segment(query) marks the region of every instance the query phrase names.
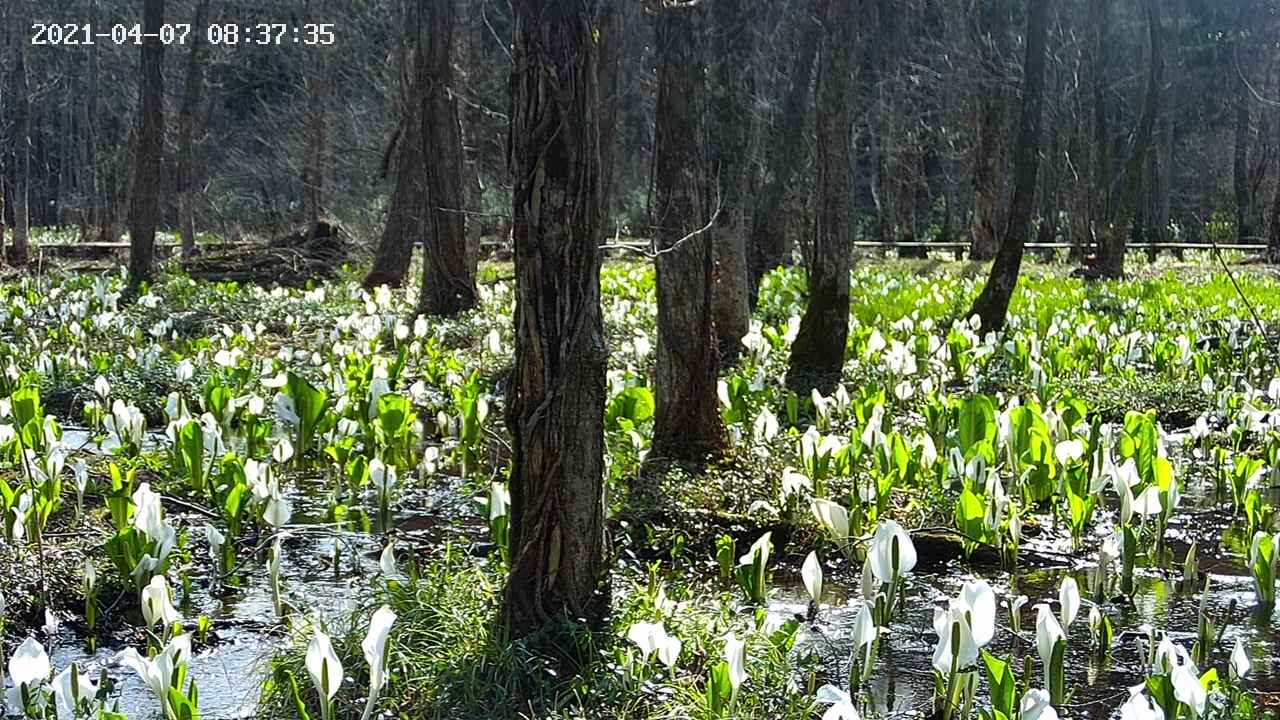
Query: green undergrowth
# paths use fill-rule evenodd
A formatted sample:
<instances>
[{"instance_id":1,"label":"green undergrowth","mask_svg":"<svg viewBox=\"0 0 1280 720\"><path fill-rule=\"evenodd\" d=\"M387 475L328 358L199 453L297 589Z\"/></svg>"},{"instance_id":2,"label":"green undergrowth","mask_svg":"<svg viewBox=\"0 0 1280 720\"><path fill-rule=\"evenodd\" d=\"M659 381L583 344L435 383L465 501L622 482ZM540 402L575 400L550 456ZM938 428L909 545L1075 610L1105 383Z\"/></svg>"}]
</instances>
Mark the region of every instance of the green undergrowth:
<instances>
[{"instance_id":1,"label":"green undergrowth","mask_svg":"<svg viewBox=\"0 0 1280 720\"><path fill-rule=\"evenodd\" d=\"M441 557L423 561L406 581L379 588L366 606L330 623L328 630L349 680L338 693L337 718L356 718L362 711L368 672L359 649L371 612L384 601L397 615L388 662L390 679L379 705L393 717L455 719L580 718L635 720L666 718L712 719L705 690L712 666L719 664L728 632L745 641L749 675L737 697L733 717L787 720L813 717L812 689L800 689L816 681L816 658L795 648L798 622L739 607L730 595L687 586L670 569L654 563L647 577L615 578L612 615L601 630L589 631L565 622L551 622L543 632L507 643L501 623L501 594L505 579L502 567L448 548ZM298 680L299 698L316 718L318 706L304 667L305 641L273 660L272 679L266 684L260 712L269 716L291 715L296 701L289 675ZM668 668L654 656L645 660L624 633L638 621L661 622L684 642L673 667ZM294 622L301 640L310 628L306 618Z\"/></svg>"}]
</instances>

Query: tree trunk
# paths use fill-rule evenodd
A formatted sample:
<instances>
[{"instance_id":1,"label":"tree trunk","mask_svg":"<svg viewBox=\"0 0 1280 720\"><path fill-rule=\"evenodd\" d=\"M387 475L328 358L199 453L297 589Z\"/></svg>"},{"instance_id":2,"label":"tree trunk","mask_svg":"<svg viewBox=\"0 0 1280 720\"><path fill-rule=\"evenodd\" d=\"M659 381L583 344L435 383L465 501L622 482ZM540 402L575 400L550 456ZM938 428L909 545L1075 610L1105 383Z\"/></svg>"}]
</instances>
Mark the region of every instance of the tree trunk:
<instances>
[{"instance_id":1,"label":"tree trunk","mask_svg":"<svg viewBox=\"0 0 1280 720\"><path fill-rule=\"evenodd\" d=\"M790 71L789 82L778 117L769 134L765 164L765 183L756 200L748 250L750 276L749 299L751 308L755 308L760 281L764 274L775 267L790 263L791 250L787 238L787 215L781 211L788 191L792 187L796 174L803 165L807 152L805 131L814 64L820 36L819 29L813 25L806 11L797 14L800 25L796 32L795 62Z\"/></svg>"},{"instance_id":2,"label":"tree trunk","mask_svg":"<svg viewBox=\"0 0 1280 720\"><path fill-rule=\"evenodd\" d=\"M163 114L163 80L162 69L164 45L159 38L164 12L164 0L146 0L144 4L143 29L146 36L143 41L140 59L139 109L133 179L129 219L131 242L129 270L129 289L136 292L142 283L150 281L153 273L155 235L158 222L162 146L164 137Z\"/></svg>"},{"instance_id":3,"label":"tree trunk","mask_svg":"<svg viewBox=\"0 0 1280 720\"><path fill-rule=\"evenodd\" d=\"M701 230L710 219L703 196L706 187L701 122L706 85L701 52L705 11L702 7L661 8L657 14L658 84L656 110L654 186L651 193L650 220L659 245L656 267L658 322L655 417L652 456L695 463L721 451L726 439L718 405L717 386L718 357L712 318L713 251L711 235Z\"/></svg>"},{"instance_id":4,"label":"tree trunk","mask_svg":"<svg viewBox=\"0 0 1280 720\"><path fill-rule=\"evenodd\" d=\"M1114 206L1114 216L1099 249L1098 272L1100 277L1117 279L1122 277L1128 236L1142 183L1142 177L1147 155L1151 145L1156 117L1159 107L1163 68L1163 53L1161 47L1161 30L1157 0L1144 0L1145 13L1149 29L1151 59L1147 86L1142 111L1129 157L1126 162L1122 187Z\"/></svg>"},{"instance_id":5,"label":"tree trunk","mask_svg":"<svg viewBox=\"0 0 1280 720\"><path fill-rule=\"evenodd\" d=\"M13 215L12 242L9 259L15 265L25 265L27 261L30 223L29 209L31 124L31 97L26 63L27 47L26 39L23 35L27 27L26 20L20 9L14 11L14 35L9 41L13 56L13 65L11 78L13 102L11 138L13 162L12 210Z\"/></svg>"},{"instance_id":6,"label":"tree trunk","mask_svg":"<svg viewBox=\"0 0 1280 720\"><path fill-rule=\"evenodd\" d=\"M583 618L598 626L609 605L604 548L603 415L606 398L606 350L600 301L598 246L603 216L597 122L596 49L589 3L566 3L559 0L514 0L513 69L510 84L510 165L514 182L513 202L516 281L515 364L507 421L512 434L510 566L504 614L513 634L523 636L535 632L553 617Z\"/></svg>"},{"instance_id":7,"label":"tree trunk","mask_svg":"<svg viewBox=\"0 0 1280 720\"><path fill-rule=\"evenodd\" d=\"M323 206L324 162L327 139L327 110L329 103L328 90L332 81L328 76L329 57L326 48L313 49L317 54L308 60L306 79L308 92L306 138L303 164L301 170L301 180L303 187L303 201L304 221L313 236L319 229ZM309 0L304 7L308 13L324 13L325 0Z\"/></svg>"},{"instance_id":8,"label":"tree trunk","mask_svg":"<svg viewBox=\"0 0 1280 720\"><path fill-rule=\"evenodd\" d=\"M712 232L716 266L713 294L713 314L721 361L727 364L734 362L742 349L741 339L749 330L750 309L748 296L747 237L749 230L747 200L751 121L750 109L754 90L751 73L745 70L750 66L754 35L755 0L718 0L711 7L716 53L711 119L712 164L709 179L711 202L719 204L719 219Z\"/></svg>"},{"instance_id":9,"label":"tree trunk","mask_svg":"<svg viewBox=\"0 0 1280 720\"><path fill-rule=\"evenodd\" d=\"M821 7L823 30L816 103L825 110L817 116L817 205L812 261L808 267L808 302L791 352L787 383L797 390L815 388L828 392L839 380L843 368L849 320L849 275L856 218L852 202L855 187L854 146L856 116L852 104L858 28L858 4L839 0L823 0Z\"/></svg>"},{"instance_id":10,"label":"tree trunk","mask_svg":"<svg viewBox=\"0 0 1280 720\"><path fill-rule=\"evenodd\" d=\"M1089 228L1090 236L1089 241L1094 244L1098 265L1102 261L1112 219L1111 181L1112 177L1111 143L1107 97L1107 70L1109 66L1109 45L1108 41L1110 0L1091 0L1090 12L1093 18L1093 46L1091 56L1091 76L1094 111L1094 144L1095 148L1092 210L1091 214L1093 222Z\"/></svg>"},{"instance_id":11,"label":"tree trunk","mask_svg":"<svg viewBox=\"0 0 1280 720\"><path fill-rule=\"evenodd\" d=\"M1003 328L1011 298L1019 277L1026 239L1030 231L1031 217L1036 191L1044 93L1049 0L1030 0L1028 11L1024 87L1014 161L1014 185L1007 226L986 284L969 315L979 315L982 334Z\"/></svg>"},{"instance_id":12,"label":"tree trunk","mask_svg":"<svg viewBox=\"0 0 1280 720\"><path fill-rule=\"evenodd\" d=\"M1280 263L1280 160L1277 160L1277 174L1271 211L1267 258L1269 263ZM1276 136L1276 145L1280 149L1280 111L1277 111L1274 125ZM1276 90L1280 93L1280 68L1277 68Z\"/></svg>"},{"instance_id":13,"label":"tree trunk","mask_svg":"<svg viewBox=\"0 0 1280 720\"><path fill-rule=\"evenodd\" d=\"M401 126L389 153L391 161L389 170L393 178L393 189L388 203L387 216L379 244L375 252L372 268L362 281L364 288L373 288L384 284L393 287L401 287L410 264L414 245L426 234L425 180L426 166L423 154L423 133L421 85L416 79L410 82L403 102Z\"/></svg>"},{"instance_id":14,"label":"tree trunk","mask_svg":"<svg viewBox=\"0 0 1280 720\"><path fill-rule=\"evenodd\" d=\"M988 260L995 256L999 246L1000 191L996 178L999 155L999 140L1005 123L1006 101L1001 60L1008 32L1009 10L1004 0L987 0L984 4L983 27L987 30L977 38L984 75L984 84L978 101L977 130L977 142L974 152L974 210L971 237L970 260Z\"/></svg>"},{"instance_id":15,"label":"tree trunk","mask_svg":"<svg viewBox=\"0 0 1280 720\"><path fill-rule=\"evenodd\" d=\"M177 117L178 147L176 182L179 227L183 254L192 255L196 251L193 192L193 174L194 152L193 144L194 116L199 107L203 80L203 71L201 56L210 0L198 0L193 27L195 31L191 36L191 46L187 62L183 100Z\"/></svg>"},{"instance_id":16,"label":"tree trunk","mask_svg":"<svg viewBox=\"0 0 1280 720\"><path fill-rule=\"evenodd\" d=\"M451 315L474 307L477 300L474 263L469 262L464 211L462 142L456 102L453 95L452 46L457 0L425 0L425 34L420 39L419 64L422 68L421 80L424 88L421 114L426 198L423 284L418 307L420 313L432 315Z\"/></svg>"},{"instance_id":17,"label":"tree trunk","mask_svg":"<svg viewBox=\"0 0 1280 720\"><path fill-rule=\"evenodd\" d=\"M423 123L421 117L425 87L421 75L421 61L423 30L422 3L417 0L407 0L403 4L407 41L402 43L400 55L400 84L397 108L399 122L384 155L383 174L391 177L392 189L389 199L386 218L370 271L361 282L367 290L383 285L400 288L411 262L414 245L422 241L426 229L425 206L425 161L423 155Z\"/></svg>"},{"instance_id":18,"label":"tree trunk","mask_svg":"<svg viewBox=\"0 0 1280 720\"><path fill-rule=\"evenodd\" d=\"M1236 220L1237 242L1245 242L1254 235L1252 224L1253 211L1252 204L1252 194L1249 179L1249 142L1251 115L1249 107L1251 100L1244 82L1240 80L1234 110L1233 169L1233 188L1236 205Z\"/></svg>"}]
</instances>

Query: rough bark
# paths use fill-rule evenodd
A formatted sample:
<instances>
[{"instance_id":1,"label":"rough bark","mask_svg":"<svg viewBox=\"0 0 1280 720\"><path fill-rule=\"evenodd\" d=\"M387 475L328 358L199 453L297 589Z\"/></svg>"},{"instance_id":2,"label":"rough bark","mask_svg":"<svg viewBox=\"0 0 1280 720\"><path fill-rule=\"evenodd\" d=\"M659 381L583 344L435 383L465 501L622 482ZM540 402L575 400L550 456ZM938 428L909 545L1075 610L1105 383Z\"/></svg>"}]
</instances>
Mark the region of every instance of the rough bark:
<instances>
[{"instance_id":1,"label":"rough bark","mask_svg":"<svg viewBox=\"0 0 1280 720\"><path fill-rule=\"evenodd\" d=\"M750 104L754 90L751 73L745 70L750 65L753 40L754 0L719 0L711 6L716 61L711 113L711 164L709 196L719 209L718 221L712 231L716 268L713 292L713 315L721 361L728 364L734 362L742 349L741 338L748 333L750 316L747 263L748 205L751 119Z\"/></svg>"},{"instance_id":2,"label":"rough bark","mask_svg":"<svg viewBox=\"0 0 1280 720\"><path fill-rule=\"evenodd\" d=\"M1161 30L1157 0L1144 0L1145 14L1149 30L1150 60L1147 85L1142 110L1131 149L1125 165L1123 181L1118 196L1113 204L1113 216L1099 249L1097 274L1102 278L1123 278L1127 239L1142 183L1147 154L1151 146L1156 117L1158 113L1163 72L1163 52L1161 48Z\"/></svg>"},{"instance_id":3,"label":"rough bark","mask_svg":"<svg viewBox=\"0 0 1280 720\"><path fill-rule=\"evenodd\" d=\"M31 135L31 100L27 64L27 44L22 36L23 29L27 27L26 20L21 11L22 5L17 5L14 14L14 36L9 41L12 58L11 93L13 100L11 138L13 165L12 210L13 217L12 238L9 259L14 265L23 265L27 262L30 222L29 210Z\"/></svg>"},{"instance_id":4,"label":"rough bark","mask_svg":"<svg viewBox=\"0 0 1280 720\"><path fill-rule=\"evenodd\" d=\"M418 308L420 313L432 315L450 315L474 307L477 300L474 263L469 261L464 212L462 140L456 101L453 95L452 45L457 0L426 0L425 19L419 61L423 86L421 118L425 174L426 230L424 246L423 281Z\"/></svg>"},{"instance_id":5,"label":"rough bark","mask_svg":"<svg viewBox=\"0 0 1280 720\"><path fill-rule=\"evenodd\" d=\"M706 10L694 5L657 10L658 89L657 94L653 184L649 209L650 221L659 247L656 265L658 320L655 417L652 456L695 463L720 452L726 442L716 394L718 361L712 315L713 249L711 234L702 231L711 215L703 199L706 186L702 117L706 86L701 49Z\"/></svg>"},{"instance_id":6,"label":"rough bark","mask_svg":"<svg viewBox=\"0 0 1280 720\"><path fill-rule=\"evenodd\" d=\"M420 44L423 33L422 3L417 0L407 0L403 5L406 37L400 48L400 85L397 105L398 125L384 155L383 173L390 176L392 188L388 203L387 215L370 270L361 281L365 289L384 285L401 287L411 261L414 245L421 242L425 233L425 163L423 155L422 121L421 116L425 87L420 78Z\"/></svg>"},{"instance_id":7,"label":"rough bark","mask_svg":"<svg viewBox=\"0 0 1280 720\"><path fill-rule=\"evenodd\" d=\"M411 261L413 247L425 235L425 175L426 169L423 153L422 122L421 117L422 103L416 81L411 83L402 111L402 125L396 137L389 170L393 178L392 192L388 203L387 216L371 269L361 282L365 288L373 288L384 284L393 287L401 287Z\"/></svg>"},{"instance_id":8,"label":"rough bark","mask_svg":"<svg viewBox=\"0 0 1280 720\"><path fill-rule=\"evenodd\" d=\"M163 80L162 69L164 46L159 38L160 28L164 21L164 0L147 0L144 4L143 25L145 36L142 45L140 59L139 109L136 136L135 157L129 217L129 226L131 238L129 270L129 289L136 291L141 283L150 281L153 273L155 233L158 221L161 162L164 132L163 115Z\"/></svg>"},{"instance_id":9,"label":"rough bark","mask_svg":"<svg viewBox=\"0 0 1280 720\"><path fill-rule=\"evenodd\" d=\"M805 129L814 67L820 36L808 13L798 13L799 27L795 33L795 60L790 70L788 85L778 116L768 136L764 187L757 195L748 250L750 277L749 295L750 307L755 308L760 280L771 269L790 263L791 251L787 233L787 214L782 211L785 198L807 156Z\"/></svg>"},{"instance_id":10,"label":"rough bark","mask_svg":"<svg viewBox=\"0 0 1280 720\"><path fill-rule=\"evenodd\" d=\"M1018 280L1026 241L1030 228L1039 167L1039 152L1044 94L1046 46L1049 0L1031 0L1028 10L1024 84L1014 162L1014 187L1010 204L1009 219L987 282L969 315L979 315L982 333L1002 329L1006 318L1009 304Z\"/></svg>"},{"instance_id":11,"label":"rough bark","mask_svg":"<svg viewBox=\"0 0 1280 720\"><path fill-rule=\"evenodd\" d=\"M1008 31L1009 9L1004 0L985 0L982 24L977 40L984 78L978 105L973 179L974 209L970 243L970 258L974 260L988 260L995 256L999 246L1000 191L996 178L999 155L999 140L1005 124L1006 108L1002 61Z\"/></svg>"},{"instance_id":12,"label":"rough bark","mask_svg":"<svg viewBox=\"0 0 1280 720\"><path fill-rule=\"evenodd\" d=\"M177 172L175 180L178 210L178 221L183 255L192 255L195 251L195 229L193 200L194 126L194 116L200 104L203 85L202 53L209 8L209 0L199 0L196 7L195 18L192 27L196 30L191 35L191 46L187 60L183 99L177 117L178 145Z\"/></svg>"},{"instance_id":13,"label":"rough bark","mask_svg":"<svg viewBox=\"0 0 1280 720\"><path fill-rule=\"evenodd\" d=\"M514 0L514 62L511 80L509 158L514 184L513 203L516 282L515 365L507 419L512 434L510 564L504 614L514 635L529 635L556 617L582 618L598 626L608 606L604 539L603 420L607 355L600 302L598 245L603 214L598 146L596 55L590 2L569 3L558 0Z\"/></svg>"},{"instance_id":14,"label":"rough bark","mask_svg":"<svg viewBox=\"0 0 1280 720\"><path fill-rule=\"evenodd\" d=\"M823 26L816 97L818 105L825 110L817 116L817 206L812 261L807 268L808 300L791 352L787 383L799 391L815 387L827 393L839 379L843 368L849 316L849 276L855 221L852 199L855 187L854 161L855 113L850 100L853 95L858 26L858 4L841 0L823 0L820 6Z\"/></svg>"}]
</instances>

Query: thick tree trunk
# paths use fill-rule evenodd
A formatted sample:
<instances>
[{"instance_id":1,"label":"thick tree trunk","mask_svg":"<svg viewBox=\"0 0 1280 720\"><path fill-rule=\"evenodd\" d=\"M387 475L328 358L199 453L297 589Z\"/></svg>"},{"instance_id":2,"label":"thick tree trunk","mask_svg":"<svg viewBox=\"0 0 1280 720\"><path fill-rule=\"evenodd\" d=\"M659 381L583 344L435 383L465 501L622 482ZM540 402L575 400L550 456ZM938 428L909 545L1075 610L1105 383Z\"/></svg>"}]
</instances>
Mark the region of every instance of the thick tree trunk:
<instances>
[{"instance_id":1,"label":"thick tree trunk","mask_svg":"<svg viewBox=\"0 0 1280 720\"><path fill-rule=\"evenodd\" d=\"M13 57L11 82L13 103L11 137L13 164L12 211L13 215L12 242L9 258L12 263L20 266L26 264L28 252L30 220L29 211L31 135L31 100L29 82L26 64L27 48L26 38L22 35L27 27L26 19L19 10L15 10L13 19L15 27L14 35L9 41Z\"/></svg>"},{"instance_id":2,"label":"thick tree trunk","mask_svg":"<svg viewBox=\"0 0 1280 720\"><path fill-rule=\"evenodd\" d=\"M747 266L748 206L751 117L750 109L754 90L751 73L746 70L750 65L754 30L755 0L718 0L712 6L712 19L716 53L711 119L712 164L709 178L711 203L718 203L719 219L712 232L716 265L713 299L713 314L721 361L727 364L736 360L742 348L741 339L748 332L750 315Z\"/></svg>"},{"instance_id":3,"label":"thick tree trunk","mask_svg":"<svg viewBox=\"0 0 1280 720\"><path fill-rule=\"evenodd\" d=\"M199 0L196 7L195 17L192 27L197 30L191 35L191 47L188 55L183 100L177 117L178 147L176 186L179 230L181 235L182 251L184 255L193 255L196 249L193 194L194 132L194 116L199 107L203 80L203 71L201 54L209 10L209 0Z\"/></svg>"},{"instance_id":4,"label":"thick tree trunk","mask_svg":"<svg viewBox=\"0 0 1280 720\"><path fill-rule=\"evenodd\" d=\"M782 211L788 190L792 188L796 174L804 164L807 153L805 130L814 66L820 35L807 13L802 12L797 14L799 26L795 33L794 63L790 70L788 85L778 116L769 134L765 163L765 183L756 200L748 249L750 278L749 295L750 307L755 308L760 281L764 274L773 268L790 263L791 252L787 231L787 214Z\"/></svg>"},{"instance_id":5,"label":"thick tree trunk","mask_svg":"<svg viewBox=\"0 0 1280 720\"><path fill-rule=\"evenodd\" d=\"M427 228L425 237L423 282L418 308L420 313L434 315L451 315L474 307L477 300L474 263L469 261L464 210L462 141L456 102L453 96L452 45L457 0L426 0L425 31L420 40L419 62L423 68L421 78L424 88L421 116L424 148Z\"/></svg>"},{"instance_id":6,"label":"thick tree trunk","mask_svg":"<svg viewBox=\"0 0 1280 720\"><path fill-rule=\"evenodd\" d=\"M417 0L407 0L402 5L406 39L400 51L400 89L397 107L399 122L384 156L383 174L391 177L392 189L388 203L387 215L378 246L375 250L371 269L361 282L366 289L384 285L400 287L411 263L414 245L421 242L425 234L425 161L423 155L423 123L421 117L425 87L420 76L421 39L423 35L422 3Z\"/></svg>"},{"instance_id":7,"label":"thick tree trunk","mask_svg":"<svg viewBox=\"0 0 1280 720\"><path fill-rule=\"evenodd\" d=\"M164 134L163 115L163 80L162 69L164 45L159 38L164 12L164 0L146 0L144 4L143 29L146 35L142 45L140 61L141 82L134 168L129 218L131 245L129 269L129 289L137 291L141 283L150 281L153 273L155 235L158 222L161 161Z\"/></svg>"},{"instance_id":8,"label":"thick tree trunk","mask_svg":"<svg viewBox=\"0 0 1280 720\"><path fill-rule=\"evenodd\" d=\"M703 201L706 185L702 116L706 85L701 52L705 11L702 7L660 8L657 17L658 83L656 111L654 186L651 193L650 222L659 244L656 265L658 321L655 418L652 456L695 463L722 450L726 437L718 406L717 387L718 358L712 317L713 253L711 234L702 231L711 214Z\"/></svg>"},{"instance_id":9,"label":"thick tree trunk","mask_svg":"<svg viewBox=\"0 0 1280 720\"><path fill-rule=\"evenodd\" d=\"M1159 107L1163 70L1163 52L1161 48L1161 30L1157 0L1144 0L1145 13L1149 29L1151 58L1147 85L1141 114L1131 150L1126 162L1122 187L1114 205L1114 215L1099 249L1098 272L1100 277L1116 279L1123 277L1127 239L1142 184L1142 178L1148 152L1152 143L1155 122Z\"/></svg>"},{"instance_id":10,"label":"thick tree trunk","mask_svg":"<svg viewBox=\"0 0 1280 720\"><path fill-rule=\"evenodd\" d=\"M856 116L851 102L856 55L858 27L858 4L839 0L823 0L821 7L823 27L820 66L817 89L817 104L825 110L817 116L817 206L812 261L808 267L808 302L792 347L787 383L797 390L815 388L828 392L839 380L843 368L849 320L849 276L855 221L852 199L855 187L854 144Z\"/></svg>"},{"instance_id":11,"label":"thick tree trunk","mask_svg":"<svg viewBox=\"0 0 1280 720\"><path fill-rule=\"evenodd\" d=\"M1004 87L1002 61L1003 49L1007 43L1008 27L1010 9L1004 0L985 0L982 25L985 32L980 32L977 41L984 74L984 82L978 102L977 127L977 142L974 152L974 171L973 175L974 209L970 253L971 260L988 260L995 256L999 246L1000 189L996 179L999 156L999 140L1004 127L1006 114L1006 93Z\"/></svg>"},{"instance_id":12,"label":"thick tree trunk","mask_svg":"<svg viewBox=\"0 0 1280 720\"><path fill-rule=\"evenodd\" d=\"M418 81L412 81L404 99L402 123L393 145L390 171L393 177L393 189L388 203L387 216L379 244L375 252L372 268L362 281L363 287L372 288L385 284L392 287L401 287L410 264L414 245L424 237L426 230L426 166L423 154L422 100Z\"/></svg>"},{"instance_id":13,"label":"thick tree trunk","mask_svg":"<svg viewBox=\"0 0 1280 720\"><path fill-rule=\"evenodd\" d=\"M1019 277L1026 239L1029 233L1037 181L1044 92L1049 0L1029 0L1024 85L1014 161L1014 185L1007 227L985 287L975 302L970 314L979 316L983 334L1003 328L1011 298Z\"/></svg>"},{"instance_id":14,"label":"thick tree trunk","mask_svg":"<svg viewBox=\"0 0 1280 720\"><path fill-rule=\"evenodd\" d=\"M582 618L598 626L609 605L604 548L603 421L607 353L600 302L598 246L603 215L597 121L596 50L589 2L568 3L557 0L514 0L513 70L510 85L510 163L514 185L513 202L516 281L515 366L507 417L512 436L510 566L504 614L514 635L530 635L554 617Z\"/></svg>"}]
</instances>

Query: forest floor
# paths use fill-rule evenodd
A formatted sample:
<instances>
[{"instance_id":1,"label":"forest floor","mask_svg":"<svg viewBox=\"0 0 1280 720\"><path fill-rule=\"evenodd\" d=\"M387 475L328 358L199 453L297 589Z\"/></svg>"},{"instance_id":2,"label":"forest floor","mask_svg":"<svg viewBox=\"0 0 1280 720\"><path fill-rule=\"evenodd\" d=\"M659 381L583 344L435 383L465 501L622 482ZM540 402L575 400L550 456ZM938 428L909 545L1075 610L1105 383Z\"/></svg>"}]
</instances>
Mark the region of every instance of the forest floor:
<instances>
[{"instance_id":1,"label":"forest floor","mask_svg":"<svg viewBox=\"0 0 1280 720\"><path fill-rule=\"evenodd\" d=\"M610 260L601 279L610 348L607 479L613 598L610 630L510 644L498 623L504 568L501 514L507 456L502 381L512 361L512 270L506 262L481 266L482 307L456 319L413 319L413 290L363 292L349 271L306 290L197 282L173 272L132 305L119 304L119 275L50 264L43 275L0 282L4 415L0 438L6 546L0 550L5 648L39 637L57 670L75 662L90 677L104 669L115 686L102 695L136 718L154 712L156 699L114 660L118 650L159 645L171 633L148 623L136 600L151 576L164 578L196 651L189 661L204 717L317 715L321 708L302 657L319 627L327 630L346 673L336 698L338 718L362 714L369 676L362 644L372 611L385 603L397 613L379 707L397 714L446 717L816 717L837 688L868 716L933 711L932 608L979 578L1001 595L1057 602L1066 579L1091 592L1086 602L1131 636L1146 622L1190 648L1202 612L1227 623L1196 663L1222 667L1238 639L1253 657L1252 698L1279 687L1275 616L1254 608L1250 536L1274 530L1274 488L1240 474L1280 466L1276 333L1280 328L1280 284L1273 269L1231 258L1234 281L1205 257L1135 265L1126 282L1085 283L1059 263L1029 262L1005 338L978 337L962 316L983 279L983 266L949 261L863 260L854 269L846 381L832 397L793 395L784 384L788 346L805 297L802 272L782 269L767 276L745 356L722 374L721 413L734 444L726 456L697 468L648 461L656 338L653 273L645 264ZM890 519L908 529L920 562L893 585L904 599L878 631L873 666L850 682L867 580L862 570L872 533ZM1157 675L1126 642L1099 654L1095 632L1068 622L1068 674L1074 712L1114 713L1129 686ZM1130 525L1111 474L1129 458L1168 458L1179 495L1163 516ZM1004 615L988 650L1011 661L1035 657L1033 636ZM148 569L142 555L163 549L139 524L150 501L143 488L158 495L172 539L161 566ZM1132 578L1096 559L1105 539L1128 527L1138 543ZM718 684L730 633L745 644L745 679L727 702ZM655 653L631 631L643 620L681 643L674 659ZM1199 571L1213 578L1213 593L1188 588L1180 569L1199 546ZM750 575L761 537L772 547L760 585ZM826 502L846 511L843 534L814 511ZM1146 459L1131 491L1163 486ZM825 586L812 603L810 552L824 570ZM1213 702L1239 702L1223 680Z\"/></svg>"}]
</instances>

